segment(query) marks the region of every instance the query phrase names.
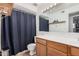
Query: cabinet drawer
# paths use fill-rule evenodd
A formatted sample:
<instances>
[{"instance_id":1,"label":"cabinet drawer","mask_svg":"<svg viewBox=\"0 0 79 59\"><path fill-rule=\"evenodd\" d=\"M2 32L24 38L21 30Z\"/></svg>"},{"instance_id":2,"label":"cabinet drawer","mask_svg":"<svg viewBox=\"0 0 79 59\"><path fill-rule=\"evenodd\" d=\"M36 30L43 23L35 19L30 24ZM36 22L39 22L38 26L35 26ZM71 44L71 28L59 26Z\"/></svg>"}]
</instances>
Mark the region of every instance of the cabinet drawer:
<instances>
[{"instance_id":1,"label":"cabinet drawer","mask_svg":"<svg viewBox=\"0 0 79 59\"><path fill-rule=\"evenodd\" d=\"M67 45L62 44L55 42L51 41L47 41L47 47L51 47L56 49L65 53L67 53Z\"/></svg>"},{"instance_id":2,"label":"cabinet drawer","mask_svg":"<svg viewBox=\"0 0 79 59\"><path fill-rule=\"evenodd\" d=\"M40 43L44 45L46 45L46 40L40 38L36 38L36 42Z\"/></svg>"},{"instance_id":3,"label":"cabinet drawer","mask_svg":"<svg viewBox=\"0 0 79 59\"><path fill-rule=\"evenodd\" d=\"M66 56L68 55L64 53L53 48L49 47L46 49L48 50L47 53L48 56Z\"/></svg>"},{"instance_id":4,"label":"cabinet drawer","mask_svg":"<svg viewBox=\"0 0 79 59\"><path fill-rule=\"evenodd\" d=\"M71 55L75 56L79 56L79 48L71 47Z\"/></svg>"}]
</instances>

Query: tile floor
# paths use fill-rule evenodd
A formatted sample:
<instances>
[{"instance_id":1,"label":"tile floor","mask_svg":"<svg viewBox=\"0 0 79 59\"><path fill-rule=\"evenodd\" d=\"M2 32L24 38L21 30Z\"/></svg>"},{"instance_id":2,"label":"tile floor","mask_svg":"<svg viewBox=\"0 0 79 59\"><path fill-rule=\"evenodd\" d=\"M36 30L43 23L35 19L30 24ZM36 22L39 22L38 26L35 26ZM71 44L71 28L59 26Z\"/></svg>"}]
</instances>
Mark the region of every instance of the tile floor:
<instances>
[{"instance_id":1,"label":"tile floor","mask_svg":"<svg viewBox=\"0 0 79 59\"><path fill-rule=\"evenodd\" d=\"M25 51L20 52L17 54L15 55L18 56L30 56L29 53L29 51L27 50L23 50ZM37 54L33 55L33 56L37 56L35 55Z\"/></svg>"}]
</instances>

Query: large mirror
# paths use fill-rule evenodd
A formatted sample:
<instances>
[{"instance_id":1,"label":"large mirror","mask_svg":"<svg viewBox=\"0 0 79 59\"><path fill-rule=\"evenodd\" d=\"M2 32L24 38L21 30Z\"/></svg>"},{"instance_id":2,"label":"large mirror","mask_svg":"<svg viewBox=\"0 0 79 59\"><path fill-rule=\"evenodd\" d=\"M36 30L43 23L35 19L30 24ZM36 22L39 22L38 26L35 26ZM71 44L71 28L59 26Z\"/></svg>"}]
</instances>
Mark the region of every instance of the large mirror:
<instances>
[{"instance_id":1,"label":"large mirror","mask_svg":"<svg viewBox=\"0 0 79 59\"><path fill-rule=\"evenodd\" d=\"M39 16L39 31L47 31L48 33L49 29L49 21L50 20L46 19L46 17Z\"/></svg>"},{"instance_id":2,"label":"large mirror","mask_svg":"<svg viewBox=\"0 0 79 59\"><path fill-rule=\"evenodd\" d=\"M49 18L49 31L52 32L73 32L78 33L79 31L79 3L56 3L52 8L46 9L47 10L43 12L43 14L47 14Z\"/></svg>"}]
</instances>

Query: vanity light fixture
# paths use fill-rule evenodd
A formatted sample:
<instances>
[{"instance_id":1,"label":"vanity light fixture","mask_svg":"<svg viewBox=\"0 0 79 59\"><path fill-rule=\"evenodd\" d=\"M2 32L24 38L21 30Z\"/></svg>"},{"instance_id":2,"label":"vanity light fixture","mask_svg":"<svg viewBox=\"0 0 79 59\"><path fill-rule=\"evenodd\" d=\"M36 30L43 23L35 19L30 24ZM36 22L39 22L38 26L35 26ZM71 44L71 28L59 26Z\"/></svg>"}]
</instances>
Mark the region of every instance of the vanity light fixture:
<instances>
[{"instance_id":1,"label":"vanity light fixture","mask_svg":"<svg viewBox=\"0 0 79 59\"><path fill-rule=\"evenodd\" d=\"M58 3L54 3L55 7L57 4Z\"/></svg>"},{"instance_id":2,"label":"vanity light fixture","mask_svg":"<svg viewBox=\"0 0 79 59\"><path fill-rule=\"evenodd\" d=\"M43 12L47 10L45 9L44 9Z\"/></svg>"},{"instance_id":3,"label":"vanity light fixture","mask_svg":"<svg viewBox=\"0 0 79 59\"><path fill-rule=\"evenodd\" d=\"M48 10L50 7L45 8Z\"/></svg>"},{"instance_id":4,"label":"vanity light fixture","mask_svg":"<svg viewBox=\"0 0 79 59\"><path fill-rule=\"evenodd\" d=\"M42 11L43 13L49 10L58 4L56 3L53 4L55 5L51 5L43 10Z\"/></svg>"},{"instance_id":5,"label":"vanity light fixture","mask_svg":"<svg viewBox=\"0 0 79 59\"><path fill-rule=\"evenodd\" d=\"M51 8L54 6L52 5L48 6Z\"/></svg>"}]
</instances>

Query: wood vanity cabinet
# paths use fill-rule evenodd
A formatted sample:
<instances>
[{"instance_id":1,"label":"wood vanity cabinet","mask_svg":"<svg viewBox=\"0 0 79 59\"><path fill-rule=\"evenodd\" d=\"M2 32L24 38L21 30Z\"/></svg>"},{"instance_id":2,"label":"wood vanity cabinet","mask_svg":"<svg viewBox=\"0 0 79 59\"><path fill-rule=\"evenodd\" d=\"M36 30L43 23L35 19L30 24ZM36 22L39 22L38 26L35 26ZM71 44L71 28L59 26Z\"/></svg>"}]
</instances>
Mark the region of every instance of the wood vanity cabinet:
<instances>
[{"instance_id":1,"label":"wood vanity cabinet","mask_svg":"<svg viewBox=\"0 0 79 59\"><path fill-rule=\"evenodd\" d=\"M57 43L52 41L48 41L40 38L37 38L36 41L36 55L39 56L47 56L45 55L50 56L67 56L67 46L63 44Z\"/></svg>"},{"instance_id":2,"label":"wood vanity cabinet","mask_svg":"<svg viewBox=\"0 0 79 59\"><path fill-rule=\"evenodd\" d=\"M36 55L39 56L47 56L45 55L50 56L79 56L79 48L77 47L72 46L64 44L63 44L56 42L48 40L47 40L40 38L36 38Z\"/></svg>"},{"instance_id":3,"label":"wood vanity cabinet","mask_svg":"<svg viewBox=\"0 0 79 59\"><path fill-rule=\"evenodd\" d=\"M62 44L55 42L51 41L47 41L47 55L50 56L67 56L67 45Z\"/></svg>"},{"instance_id":4,"label":"wood vanity cabinet","mask_svg":"<svg viewBox=\"0 0 79 59\"><path fill-rule=\"evenodd\" d=\"M75 47L71 47L71 55L74 56L79 56L79 48Z\"/></svg>"},{"instance_id":5,"label":"wood vanity cabinet","mask_svg":"<svg viewBox=\"0 0 79 59\"><path fill-rule=\"evenodd\" d=\"M38 39L36 41L36 55L39 56L46 56L46 40Z\"/></svg>"},{"instance_id":6,"label":"wood vanity cabinet","mask_svg":"<svg viewBox=\"0 0 79 59\"><path fill-rule=\"evenodd\" d=\"M47 54L49 56L66 56L68 55L56 49L49 47L46 48L48 49Z\"/></svg>"}]
</instances>

